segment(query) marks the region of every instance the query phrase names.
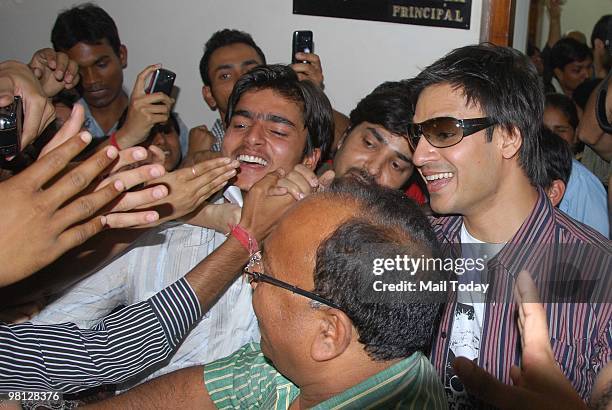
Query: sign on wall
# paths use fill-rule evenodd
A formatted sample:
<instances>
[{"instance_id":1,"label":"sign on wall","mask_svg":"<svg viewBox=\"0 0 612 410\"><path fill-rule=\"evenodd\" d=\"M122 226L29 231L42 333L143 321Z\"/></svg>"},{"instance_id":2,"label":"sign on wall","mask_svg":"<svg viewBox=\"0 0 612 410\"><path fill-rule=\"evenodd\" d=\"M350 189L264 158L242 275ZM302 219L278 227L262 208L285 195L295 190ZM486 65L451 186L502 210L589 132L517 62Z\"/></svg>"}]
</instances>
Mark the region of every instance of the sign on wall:
<instances>
[{"instance_id":1,"label":"sign on wall","mask_svg":"<svg viewBox=\"0 0 612 410\"><path fill-rule=\"evenodd\" d=\"M420 25L470 29L471 5L472 0L343 0L293 0L293 14L299 14L357 19Z\"/></svg>"}]
</instances>

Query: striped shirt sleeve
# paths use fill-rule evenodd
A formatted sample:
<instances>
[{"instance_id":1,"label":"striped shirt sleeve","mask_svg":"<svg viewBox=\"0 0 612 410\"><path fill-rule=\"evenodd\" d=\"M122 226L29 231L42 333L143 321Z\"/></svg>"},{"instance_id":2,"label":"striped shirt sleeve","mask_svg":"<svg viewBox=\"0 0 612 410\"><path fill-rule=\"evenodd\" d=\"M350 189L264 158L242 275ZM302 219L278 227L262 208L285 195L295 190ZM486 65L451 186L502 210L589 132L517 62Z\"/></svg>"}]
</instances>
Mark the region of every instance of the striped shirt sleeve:
<instances>
[{"instance_id":1,"label":"striped shirt sleeve","mask_svg":"<svg viewBox=\"0 0 612 410\"><path fill-rule=\"evenodd\" d=\"M13 325L0 324L0 392L15 391L56 391L71 393L102 384L117 383L124 381L149 367L163 362L170 357L176 347L201 316L202 312L196 295L186 280L181 279L147 300L127 307L106 317L93 329L81 329L70 323L55 325L34 325L29 323Z\"/></svg>"}]
</instances>

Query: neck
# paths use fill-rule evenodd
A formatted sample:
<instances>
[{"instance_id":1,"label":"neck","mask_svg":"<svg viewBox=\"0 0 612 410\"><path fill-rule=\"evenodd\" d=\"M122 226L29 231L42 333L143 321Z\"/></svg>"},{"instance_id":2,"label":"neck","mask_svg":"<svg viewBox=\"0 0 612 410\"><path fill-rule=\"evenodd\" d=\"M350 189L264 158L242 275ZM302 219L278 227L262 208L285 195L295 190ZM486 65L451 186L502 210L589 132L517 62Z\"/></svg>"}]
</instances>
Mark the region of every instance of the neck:
<instances>
[{"instance_id":1,"label":"neck","mask_svg":"<svg viewBox=\"0 0 612 410\"><path fill-rule=\"evenodd\" d=\"M311 372L313 377L300 386L300 394L290 408L301 409L311 408L318 404L330 399L353 387L397 363L402 359L397 359L389 361L375 361L368 357L366 357L361 360L354 360L356 356L352 356L350 360L342 360L342 364L335 363L331 363L325 368L320 368Z\"/></svg>"},{"instance_id":2,"label":"neck","mask_svg":"<svg viewBox=\"0 0 612 410\"><path fill-rule=\"evenodd\" d=\"M479 204L478 208L472 210L464 215L464 222L469 233L475 238L488 243L505 243L511 239L532 211L538 198L538 192L530 183L527 176L519 169L513 177L507 178L505 182L491 198Z\"/></svg>"},{"instance_id":3,"label":"neck","mask_svg":"<svg viewBox=\"0 0 612 410\"><path fill-rule=\"evenodd\" d=\"M117 122L127 107L129 102L128 96L122 91L109 105L102 107L94 107L90 105L89 108L92 115L100 126L105 132L109 131L112 126Z\"/></svg>"}]
</instances>

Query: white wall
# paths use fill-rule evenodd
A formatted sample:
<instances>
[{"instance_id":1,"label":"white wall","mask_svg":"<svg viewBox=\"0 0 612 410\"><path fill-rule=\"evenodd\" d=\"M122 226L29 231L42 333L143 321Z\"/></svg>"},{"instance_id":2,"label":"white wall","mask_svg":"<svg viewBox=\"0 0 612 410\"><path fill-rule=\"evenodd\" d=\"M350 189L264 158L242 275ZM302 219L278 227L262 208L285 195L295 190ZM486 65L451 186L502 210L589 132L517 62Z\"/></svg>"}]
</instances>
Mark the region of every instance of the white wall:
<instances>
[{"instance_id":1,"label":"white wall","mask_svg":"<svg viewBox=\"0 0 612 410\"><path fill-rule=\"evenodd\" d=\"M523 52L526 52L527 41L529 12L530 0L515 0L515 14L514 23L513 48L514 48Z\"/></svg>"},{"instance_id":2,"label":"white wall","mask_svg":"<svg viewBox=\"0 0 612 410\"><path fill-rule=\"evenodd\" d=\"M561 21L561 35L570 30L578 30L584 33L587 38L587 45L591 46L590 41L590 35L595 24L602 15L608 14L612 14L612 0L567 0L562 10ZM547 12L543 7L540 17L541 30L539 32L538 44L543 48L546 43L548 35L549 20Z\"/></svg>"},{"instance_id":3,"label":"white wall","mask_svg":"<svg viewBox=\"0 0 612 410\"><path fill-rule=\"evenodd\" d=\"M201 98L201 82L197 68L204 43L214 31L223 28L236 28L249 32L264 51L269 62L290 62L292 31L300 29L309 29L314 31L315 49L322 59L327 94L337 110L348 113L360 98L381 82L406 78L417 74L420 69L454 48L479 41L482 0L472 0L471 30L451 29L321 17L292 15L292 0L184 0L180 1L142 0L100 0L96 2L113 16L118 26L122 42L128 47L128 67L125 74L126 85L130 90L137 73L147 64L160 62L177 73L176 84L181 90L176 109L189 127L201 123L211 124L218 114L209 110ZM0 61L12 58L27 61L34 50L50 45L50 31L58 11L74 4L75 0L0 0L0 36L3 40Z\"/></svg>"}]
</instances>

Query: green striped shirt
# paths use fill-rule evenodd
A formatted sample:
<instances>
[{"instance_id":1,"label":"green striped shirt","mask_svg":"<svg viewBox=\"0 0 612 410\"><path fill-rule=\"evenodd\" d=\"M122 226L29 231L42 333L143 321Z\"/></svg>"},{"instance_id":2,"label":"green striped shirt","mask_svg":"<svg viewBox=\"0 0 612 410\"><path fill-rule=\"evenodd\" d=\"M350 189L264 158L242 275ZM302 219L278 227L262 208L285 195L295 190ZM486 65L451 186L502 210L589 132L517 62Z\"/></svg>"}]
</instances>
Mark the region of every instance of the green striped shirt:
<instances>
[{"instance_id":1,"label":"green striped shirt","mask_svg":"<svg viewBox=\"0 0 612 410\"><path fill-rule=\"evenodd\" d=\"M205 366L204 377L208 392L215 405L221 409L252 409L287 409L300 393L300 389L278 372L262 353L258 343L251 343L244 346L233 354L223 359L218 360ZM318 404L314 409L343 409L390 408L413 409L447 409L445 394L438 376L427 358L418 352L336 396Z\"/></svg>"}]
</instances>

